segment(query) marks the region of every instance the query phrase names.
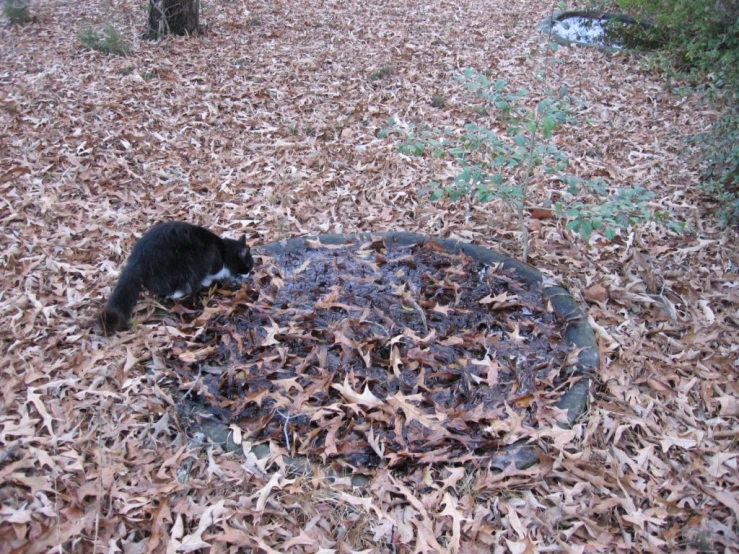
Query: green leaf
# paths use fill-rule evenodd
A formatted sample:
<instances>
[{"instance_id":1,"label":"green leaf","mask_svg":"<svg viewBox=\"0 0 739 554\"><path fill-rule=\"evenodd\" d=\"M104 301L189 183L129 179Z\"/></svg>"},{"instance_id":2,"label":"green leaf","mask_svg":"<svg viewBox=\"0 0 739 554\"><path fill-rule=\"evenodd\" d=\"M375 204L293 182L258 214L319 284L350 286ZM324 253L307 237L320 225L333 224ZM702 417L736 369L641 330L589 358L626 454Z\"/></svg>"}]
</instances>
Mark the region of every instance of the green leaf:
<instances>
[{"instance_id":1,"label":"green leaf","mask_svg":"<svg viewBox=\"0 0 739 554\"><path fill-rule=\"evenodd\" d=\"M419 156L423 154L425 150L425 146L422 141L416 140L408 140L399 145L399 152L403 154L415 156Z\"/></svg>"},{"instance_id":2,"label":"green leaf","mask_svg":"<svg viewBox=\"0 0 739 554\"><path fill-rule=\"evenodd\" d=\"M667 224L668 228L669 228L673 231L679 234L683 234L685 230L686 224L685 222L672 221L668 221Z\"/></svg>"},{"instance_id":3,"label":"green leaf","mask_svg":"<svg viewBox=\"0 0 739 554\"><path fill-rule=\"evenodd\" d=\"M550 138L553 132L556 128L557 124L556 120L550 115L548 115L542 118L542 126L544 135L546 138Z\"/></svg>"},{"instance_id":4,"label":"green leaf","mask_svg":"<svg viewBox=\"0 0 739 554\"><path fill-rule=\"evenodd\" d=\"M613 227L607 226L604 232L605 236L609 241L613 241L616 236L616 231Z\"/></svg>"},{"instance_id":5,"label":"green leaf","mask_svg":"<svg viewBox=\"0 0 739 554\"><path fill-rule=\"evenodd\" d=\"M486 203L496 198L494 192L490 190L485 187L478 187L476 194L477 199L481 202Z\"/></svg>"},{"instance_id":6,"label":"green leaf","mask_svg":"<svg viewBox=\"0 0 739 554\"><path fill-rule=\"evenodd\" d=\"M538 104L537 108L537 112L540 114L546 113L549 110L553 103L553 100L550 98L546 98L542 100Z\"/></svg>"},{"instance_id":7,"label":"green leaf","mask_svg":"<svg viewBox=\"0 0 739 554\"><path fill-rule=\"evenodd\" d=\"M460 197L467 193L467 189L461 188L448 188L446 192L449 197L452 201L458 201Z\"/></svg>"},{"instance_id":8,"label":"green leaf","mask_svg":"<svg viewBox=\"0 0 739 554\"><path fill-rule=\"evenodd\" d=\"M591 222L587 220L583 220L580 226L579 231L580 235L585 242L588 242L593 230Z\"/></svg>"}]
</instances>

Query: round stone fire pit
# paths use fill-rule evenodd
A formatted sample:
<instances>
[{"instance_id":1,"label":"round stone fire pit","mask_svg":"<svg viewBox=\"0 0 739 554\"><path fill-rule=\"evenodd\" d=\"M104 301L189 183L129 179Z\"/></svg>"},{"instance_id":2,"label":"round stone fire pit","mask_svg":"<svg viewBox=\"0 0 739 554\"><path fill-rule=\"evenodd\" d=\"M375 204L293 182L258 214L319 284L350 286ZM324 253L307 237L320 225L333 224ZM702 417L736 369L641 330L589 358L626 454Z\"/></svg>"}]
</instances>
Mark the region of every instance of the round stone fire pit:
<instances>
[{"instance_id":1,"label":"round stone fire pit","mask_svg":"<svg viewBox=\"0 0 739 554\"><path fill-rule=\"evenodd\" d=\"M219 422L221 432L234 423L251 444L273 444L295 458L310 459L339 468L407 467L419 464L479 463L502 469L512 463L522 469L539 461L537 437L553 436L554 427L567 427L586 410L590 378L600 363L595 338L575 300L563 289L530 266L475 245L400 232L380 234L334 235L293 239L254 249L258 265L239 289L210 300L201 315L180 327L184 338L168 354L168 363L181 379L180 389L203 410Z\"/></svg>"}]
</instances>

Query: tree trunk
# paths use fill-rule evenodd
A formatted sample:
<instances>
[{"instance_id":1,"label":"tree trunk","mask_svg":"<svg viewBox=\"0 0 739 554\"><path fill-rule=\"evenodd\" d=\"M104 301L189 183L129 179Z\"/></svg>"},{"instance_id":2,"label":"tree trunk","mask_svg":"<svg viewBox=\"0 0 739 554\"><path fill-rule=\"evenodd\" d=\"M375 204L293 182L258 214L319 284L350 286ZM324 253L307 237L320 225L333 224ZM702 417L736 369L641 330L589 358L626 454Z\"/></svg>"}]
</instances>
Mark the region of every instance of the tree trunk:
<instances>
[{"instance_id":1,"label":"tree trunk","mask_svg":"<svg viewBox=\"0 0 739 554\"><path fill-rule=\"evenodd\" d=\"M182 35L190 35L199 33L199 16L200 0L149 0L149 12L148 29L144 35L145 39L153 40L161 38L167 34Z\"/></svg>"}]
</instances>

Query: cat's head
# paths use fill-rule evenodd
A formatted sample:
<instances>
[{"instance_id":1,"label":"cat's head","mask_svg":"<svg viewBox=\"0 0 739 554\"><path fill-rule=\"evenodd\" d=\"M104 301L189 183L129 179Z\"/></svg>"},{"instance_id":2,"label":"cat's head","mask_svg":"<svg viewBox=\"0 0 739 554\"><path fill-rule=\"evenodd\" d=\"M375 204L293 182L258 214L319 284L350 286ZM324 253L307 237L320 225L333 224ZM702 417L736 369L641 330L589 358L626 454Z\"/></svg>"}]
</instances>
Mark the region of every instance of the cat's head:
<instances>
[{"instance_id":1,"label":"cat's head","mask_svg":"<svg viewBox=\"0 0 739 554\"><path fill-rule=\"evenodd\" d=\"M254 262L249 245L246 242L246 235L237 240L231 239L224 239L228 247L228 254L226 263L233 275L243 275L249 273L254 266Z\"/></svg>"}]
</instances>

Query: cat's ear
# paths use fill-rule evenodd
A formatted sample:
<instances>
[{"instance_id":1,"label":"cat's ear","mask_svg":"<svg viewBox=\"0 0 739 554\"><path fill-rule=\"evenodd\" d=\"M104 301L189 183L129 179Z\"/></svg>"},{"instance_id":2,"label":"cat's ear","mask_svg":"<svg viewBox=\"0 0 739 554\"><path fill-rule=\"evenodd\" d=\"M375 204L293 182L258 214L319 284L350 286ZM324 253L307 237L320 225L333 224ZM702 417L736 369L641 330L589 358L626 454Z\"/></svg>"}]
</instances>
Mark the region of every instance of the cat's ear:
<instances>
[{"instance_id":1,"label":"cat's ear","mask_svg":"<svg viewBox=\"0 0 739 554\"><path fill-rule=\"evenodd\" d=\"M250 256L250 248L246 243L246 235L242 235L242 236L238 241L239 245L241 246L240 253L241 258L245 259Z\"/></svg>"}]
</instances>

